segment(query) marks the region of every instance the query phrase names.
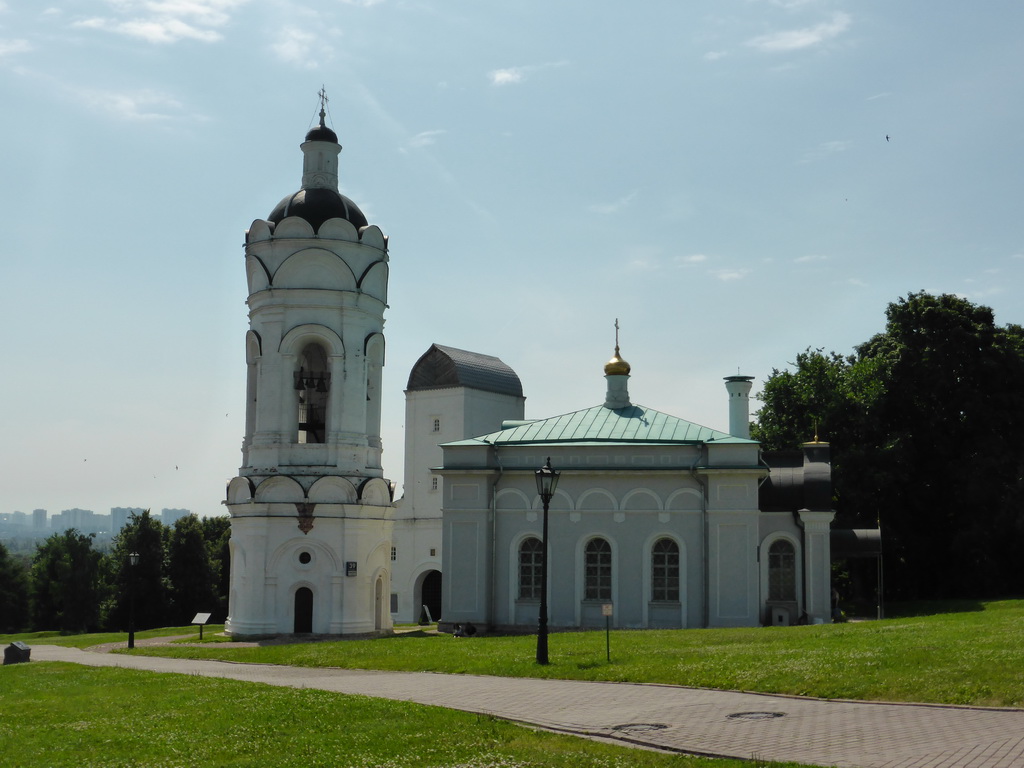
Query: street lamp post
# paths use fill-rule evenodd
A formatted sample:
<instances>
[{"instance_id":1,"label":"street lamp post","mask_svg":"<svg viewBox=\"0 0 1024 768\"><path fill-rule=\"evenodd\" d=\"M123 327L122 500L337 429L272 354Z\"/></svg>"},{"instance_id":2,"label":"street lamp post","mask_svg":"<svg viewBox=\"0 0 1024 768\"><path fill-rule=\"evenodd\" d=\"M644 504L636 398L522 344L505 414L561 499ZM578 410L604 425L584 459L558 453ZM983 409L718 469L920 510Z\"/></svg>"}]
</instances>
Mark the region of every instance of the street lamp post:
<instances>
[{"instance_id":1,"label":"street lamp post","mask_svg":"<svg viewBox=\"0 0 1024 768\"><path fill-rule=\"evenodd\" d=\"M128 649L132 649L135 647L134 606L135 568L139 562L140 556L138 552L132 551L128 556L129 566L129 611L128 634Z\"/></svg>"},{"instance_id":2,"label":"street lamp post","mask_svg":"<svg viewBox=\"0 0 1024 768\"><path fill-rule=\"evenodd\" d=\"M543 505L541 574L540 608L539 612L536 660L538 664L548 664L548 610L547 601L548 579L548 519L549 505L555 491L559 477L559 473L551 468L549 456L546 463L541 469L535 472L537 490Z\"/></svg>"}]
</instances>

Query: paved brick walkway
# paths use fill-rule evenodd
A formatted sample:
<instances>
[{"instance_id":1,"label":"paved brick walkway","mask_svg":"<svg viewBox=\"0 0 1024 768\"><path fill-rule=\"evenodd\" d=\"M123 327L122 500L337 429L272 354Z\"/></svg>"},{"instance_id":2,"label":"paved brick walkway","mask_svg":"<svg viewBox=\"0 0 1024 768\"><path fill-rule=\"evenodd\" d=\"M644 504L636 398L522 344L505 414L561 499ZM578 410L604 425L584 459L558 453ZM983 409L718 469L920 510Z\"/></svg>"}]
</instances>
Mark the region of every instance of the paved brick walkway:
<instances>
[{"instance_id":1,"label":"paved brick walkway","mask_svg":"<svg viewBox=\"0 0 1024 768\"><path fill-rule=\"evenodd\" d=\"M46 645L32 647L32 661L59 661L218 677L290 687L309 688L402 700L486 714L557 731L680 752L749 759L756 754L760 759L857 768L1024 768L1024 711L820 700L653 685L503 678L479 676L305 668L93 653Z\"/></svg>"}]
</instances>

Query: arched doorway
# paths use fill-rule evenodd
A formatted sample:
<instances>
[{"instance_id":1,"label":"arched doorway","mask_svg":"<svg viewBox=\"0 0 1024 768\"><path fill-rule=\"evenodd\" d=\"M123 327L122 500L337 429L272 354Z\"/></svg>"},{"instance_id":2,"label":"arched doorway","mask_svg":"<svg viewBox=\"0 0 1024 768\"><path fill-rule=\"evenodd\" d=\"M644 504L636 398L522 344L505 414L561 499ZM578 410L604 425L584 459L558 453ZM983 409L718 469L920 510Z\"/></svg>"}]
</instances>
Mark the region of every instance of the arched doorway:
<instances>
[{"instance_id":1,"label":"arched doorway","mask_svg":"<svg viewBox=\"0 0 1024 768\"><path fill-rule=\"evenodd\" d=\"M293 632L296 634L308 634L313 632L313 594L312 590L306 587L301 587L296 591L294 601L294 625Z\"/></svg>"},{"instance_id":2,"label":"arched doorway","mask_svg":"<svg viewBox=\"0 0 1024 768\"><path fill-rule=\"evenodd\" d=\"M423 578L421 588L421 606L426 606L431 618L434 622L441 620L442 608L442 575L440 571L433 570L426 573Z\"/></svg>"}]
</instances>

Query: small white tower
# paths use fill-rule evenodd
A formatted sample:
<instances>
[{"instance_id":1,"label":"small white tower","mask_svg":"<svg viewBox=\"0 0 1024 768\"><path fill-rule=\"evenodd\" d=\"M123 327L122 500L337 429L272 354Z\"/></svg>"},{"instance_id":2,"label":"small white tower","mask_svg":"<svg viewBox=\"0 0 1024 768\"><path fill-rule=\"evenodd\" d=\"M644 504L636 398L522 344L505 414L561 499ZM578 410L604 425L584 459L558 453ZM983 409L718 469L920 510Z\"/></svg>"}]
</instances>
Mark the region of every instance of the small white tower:
<instances>
[{"instance_id":1,"label":"small white tower","mask_svg":"<svg viewBox=\"0 0 1024 768\"><path fill-rule=\"evenodd\" d=\"M739 375L725 377L726 386L729 397L729 433L733 436L750 439L749 395L754 377Z\"/></svg>"},{"instance_id":2,"label":"small white tower","mask_svg":"<svg viewBox=\"0 0 1024 768\"><path fill-rule=\"evenodd\" d=\"M387 240L350 199L338 192L338 158L341 148L335 132L325 125L326 98L321 90L320 124L309 131L300 147L303 154L302 188L281 200L266 220L256 219L246 233L245 249L250 327L246 339L247 383L245 432L239 476L229 483L226 503L232 519L232 571L227 631L236 637L294 633L347 634L389 629L389 557L393 513L390 483L381 476L380 389L384 355L383 316L387 299L388 263Z\"/></svg>"},{"instance_id":3,"label":"small white tower","mask_svg":"<svg viewBox=\"0 0 1024 768\"><path fill-rule=\"evenodd\" d=\"M496 357L433 343L412 368L406 390L404 495L396 501L392 559L393 621L418 621L425 606L434 620L442 618L442 515L443 479L432 470L444 464L441 443L460 440L500 430L505 420L523 420L525 399L520 379L513 369Z\"/></svg>"}]
</instances>

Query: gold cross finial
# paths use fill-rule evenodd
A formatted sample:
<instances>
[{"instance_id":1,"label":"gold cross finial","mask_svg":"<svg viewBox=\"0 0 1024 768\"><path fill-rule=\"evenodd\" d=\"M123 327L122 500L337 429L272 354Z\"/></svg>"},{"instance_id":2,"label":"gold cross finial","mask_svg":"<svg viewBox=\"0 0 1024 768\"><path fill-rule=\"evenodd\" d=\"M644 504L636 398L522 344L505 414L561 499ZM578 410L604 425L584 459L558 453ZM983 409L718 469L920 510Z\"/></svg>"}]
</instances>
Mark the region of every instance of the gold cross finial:
<instances>
[{"instance_id":1,"label":"gold cross finial","mask_svg":"<svg viewBox=\"0 0 1024 768\"><path fill-rule=\"evenodd\" d=\"M620 325L617 317L614 325L615 329L615 353L613 358L605 365L604 370L606 375L628 375L630 372L630 365L620 357L619 335Z\"/></svg>"}]
</instances>

